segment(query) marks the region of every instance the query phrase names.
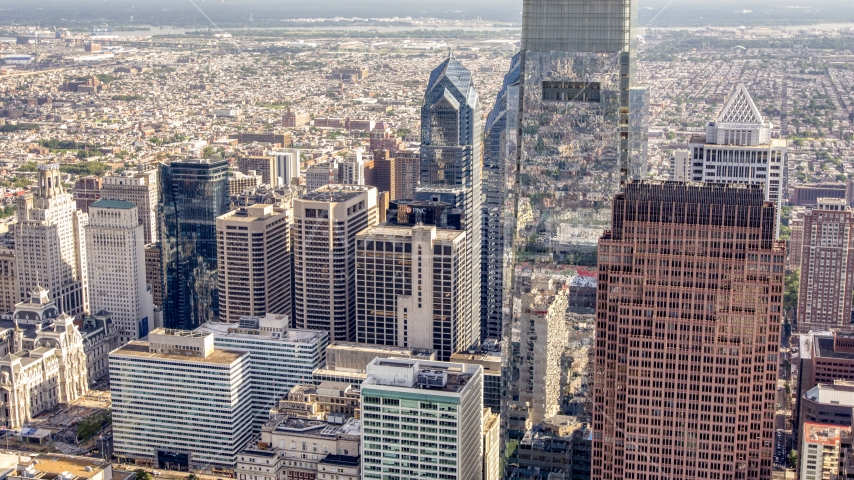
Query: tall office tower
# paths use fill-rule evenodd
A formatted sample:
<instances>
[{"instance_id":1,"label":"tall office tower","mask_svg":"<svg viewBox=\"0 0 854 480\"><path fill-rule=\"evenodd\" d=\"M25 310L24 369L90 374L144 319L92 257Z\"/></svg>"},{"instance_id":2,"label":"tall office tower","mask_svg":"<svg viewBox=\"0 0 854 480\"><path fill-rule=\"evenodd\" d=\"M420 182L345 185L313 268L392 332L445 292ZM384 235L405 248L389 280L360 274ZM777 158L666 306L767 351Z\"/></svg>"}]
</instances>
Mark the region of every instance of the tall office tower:
<instances>
[{"instance_id":1,"label":"tall office tower","mask_svg":"<svg viewBox=\"0 0 854 480\"><path fill-rule=\"evenodd\" d=\"M482 367L478 365L408 359L386 359L376 358L367 367L367 377L361 386L361 401L363 426L362 449L363 480L392 478L401 479L437 479L437 470L444 479L469 480L482 478L483 432ZM387 452L390 444L400 444L402 455L392 459Z\"/></svg>"},{"instance_id":2,"label":"tall office tower","mask_svg":"<svg viewBox=\"0 0 854 480\"><path fill-rule=\"evenodd\" d=\"M91 311L97 312L106 311L110 313L118 331L120 344L145 337L154 325L152 292L147 286L143 227L138 224L138 208L133 203L119 200L99 200L90 206L89 223L85 228L86 247L89 279L89 299Z\"/></svg>"},{"instance_id":3,"label":"tall office tower","mask_svg":"<svg viewBox=\"0 0 854 480\"><path fill-rule=\"evenodd\" d=\"M734 89L716 119L706 124L706 135L695 135L689 141L690 160L693 166L690 179L694 181L759 184L765 187L765 199L781 205L782 195L786 190L784 170L786 164L787 144L785 139L771 139L773 125L765 120L748 93L744 85L738 84ZM777 212L777 234L779 234L780 208Z\"/></svg>"},{"instance_id":4,"label":"tall office tower","mask_svg":"<svg viewBox=\"0 0 854 480\"><path fill-rule=\"evenodd\" d=\"M464 293L469 291L471 279L467 276L469 259L465 231L438 229L434 226L420 224L415 226L396 226L386 225L369 227L356 235L356 287L357 311L356 342L363 343L437 350L439 360L446 361L456 352L465 350L478 340L473 337L470 298Z\"/></svg>"},{"instance_id":5,"label":"tall office tower","mask_svg":"<svg viewBox=\"0 0 854 480\"><path fill-rule=\"evenodd\" d=\"M293 149L286 149L284 150L274 150L270 153L274 157L276 164L276 170L279 180L270 184L271 186L284 185L291 185L294 179L301 177L300 162L300 155L299 150Z\"/></svg>"},{"instance_id":6,"label":"tall office tower","mask_svg":"<svg viewBox=\"0 0 854 480\"><path fill-rule=\"evenodd\" d=\"M13 232L0 235L0 313L12 312L19 301L19 292L17 284L16 259L15 257L14 236Z\"/></svg>"},{"instance_id":7,"label":"tall office tower","mask_svg":"<svg viewBox=\"0 0 854 480\"><path fill-rule=\"evenodd\" d=\"M226 322L237 322L243 316L261 317L269 313L285 315L291 319L291 261L290 242L291 210L279 206L259 204L246 207L242 207L216 218L218 261L219 319Z\"/></svg>"},{"instance_id":8,"label":"tall office tower","mask_svg":"<svg viewBox=\"0 0 854 480\"><path fill-rule=\"evenodd\" d=\"M378 223L377 200L377 189L371 186L341 185L329 185L293 200L293 296L294 326L298 328L329 331L331 341L351 341L355 339L356 327L356 233Z\"/></svg>"},{"instance_id":9,"label":"tall office tower","mask_svg":"<svg viewBox=\"0 0 854 480\"><path fill-rule=\"evenodd\" d=\"M519 347L518 358L513 363L518 370L518 380L511 385L512 401L510 405L511 416L510 423L511 436L521 438L533 426L541 423L546 419L561 413L561 359L568 342L569 334L566 327L566 314L568 303L566 286L547 281L534 288L532 292L522 296Z\"/></svg>"},{"instance_id":10,"label":"tall office tower","mask_svg":"<svg viewBox=\"0 0 854 480\"><path fill-rule=\"evenodd\" d=\"M803 219L803 237L797 317L798 330L805 333L812 329L824 330L831 329L854 329L851 320L852 294L854 290L854 210L848 207L845 199L819 198L817 207L808 212Z\"/></svg>"},{"instance_id":11,"label":"tall office tower","mask_svg":"<svg viewBox=\"0 0 854 480\"><path fill-rule=\"evenodd\" d=\"M397 165L396 176L396 188L395 199L411 199L415 197L415 190L419 183L420 177L420 150L416 149L408 149L406 150L400 150L394 153Z\"/></svg>"},{"instance_id":12,"label":"tall office tower","mask_svg":"<svg viewBox=\"0 0 854 480\"><path fill-rule=\"evenodd\" d=\"M277 185L277 179L281 176L278 170L278 162L275 156L271 155L250 155L248 156L239 156L236 163L237 170L241 173L249 176L251 171L261 176L261 183L273 186Z\"/></svg>"},{"instance_id":13,"label":"tall office tower","mask_svg":"<svg viewBox=\"0 0 854 480\"><path fill-rule=\"evenodd\" d=\"M72 189L72 193L75 200L77 209L85 213L89 213L89 206L100 198L100 191L102 187L102 179L95 176L86 176L78 179L75 183Z\"/></svg>"},{"instance_id":14,"label":"tall office tower","mask_svg":"<svg viewBox=\"0 0 854 480\"><path fill-rule=\"evenodd\" d=\"M145 265L146 281L151 289L152 297L152 301L155 307L162 307L163 303L163 292L164 274L162 266L162 256L160 243L145 245Z\"/></svg>"},{"instance_id":15,"label":"tall office tower","mask_svg":"<svg viewBox=\"0 0 854 480\"><path fill-rule=\"evenodd\" d=\"M514 178L507 176L508 166L515 164L517 144L520 64L520 54L512 58L510 70L506 75L493 107L487 116L484 139L483 186L484 199L482 219L483 223L481 258L481 338L501 340L504 321L505 301L505 288L509 283L509 269L505 268L505 261L510 259L509 247L513 240L513 205L508 203L508 190Z\"/></svg>"},{"instance_id":16,"label":"tall office tower","mask_svg":"<svg viewBox=\"0 0 854 480\"><path fill-rule=\"evenodd\" d=\"M164 325L168 328L194 328L218 317L216 218L228 212L228 160L194 160L174 161L161 167L161 177L162 239L161 243L162 267L164 272L163 303Z\"/></svg>"},{"instance_id":17,"label":"tall office tower","mask_svg":"<svg viewBox=\"0 0 854 480\"><path fill-rule=\"evenodd\" d=\"M775 241L775 204L766 201L761 185L631 181L614 200L612 227L599 240L599 269L594 357L592 480L640 478L641 472L653 472L669 479L684 480L715 473L719 479L771 478L784 271L785 243Z\"/></svg>"},{"instance_id":18,"label":"tall office tower","mask_svg":"<svg viewBox=\"0 0 854 480\"><path fill-rule=\"evenodd\" d=\"M556 263L593 264L598 236L608 227L612 199L623 182L632 177L631 89L635 86L635 28L637 9L637 0L524 0L521 57L521 97L519 117L520 147L517 151L518 171L514 162L510 171L517 172L519 204L526 200L537 214L527 219L520 219L516 250L523 252L547 252Z\"/></svg>"},{"instance_id":19,"label":"tall office tower","mask_svg":"<svg viewBox=\"0 0 854 480\"><path fill-rule=\"evenodd\" d=\"M365 162L362 156L362 152L359 148L347 153L339 168L339 183L347 185L365 185Z\"/></svg>"},{"instance_id":20,"label":"tall office tower","mask_svg":"<svg viewBox=\"0 0 854 480\"><path fill-rule=\"evenodd\" d=\"M482 205L483 127L480 102L472 80L472 74L458 61L450 56L432 72L427 87L421 112L420 187L415 194L418 199L420 194L444 193L449 189L460 190L453 205L462 211L462 230L466 231L470 262L469 271L464 274L471 278L470 304L472 319L473 342L471 346L477 346L481 340L481 261Z\"/></svg>"},{"instance_id":21,"label":"tall office tower","mask_svg":"<svg viewBox=\"0 0 854 480\"><path fill-rule=\"evenodd\" d=\"M396 200L396 196L397 171L398 165L395 158L393 158L388 150L376 150L374 153L374 174L373 183L368 184L376 186L379 192L388 192L388 201Z\"/></svg>"},{"instance_id":22,"label":"tall office tower","mask_svg":"<svg viewBox=\"0 0 854 480\"><path fill-rule=\"evenodd\" d=\"M162 468L200 471L217 475L233 471L237 453L252 438L253 402L249 352L215 348L213 334L178 330L156 329L149 334L148 341L133 341L111 352L109 356L110 379L112 387L114 453L122 462L142 463Z\"/></svg>"},{"instance_id":23,"label":"tall office tower","mask_svg":"<svg viewBox=\"0 0 854 480\"><path fill-rule=\"evenodd\" d=\"M107 200L123 200L131 202L138 207L139 217L139 224L143 226L144 239L146 244L156 243L159 237L158 233L159 229L157 213L160 191L156 167L151 169L133 172L127 172L123 175L106 176L101 187L101 198Z\"/></svg>"},{"instance_id":24,"label":"tall office tower","mask_svg":"<svg viewBox=\"0 0 854 480\"><path fill-rule=\"evenodd\" d=\"M17 213L18 221L14 226L19 300L24 300L39 286L50 290L60 311L71 316L77 316L89 310L84 229L89 217L77 209L72 194L66 192L61 184L58 164L43 164L38 166L38 189L36 193L18 198Z\"/></svg>"}]
</instances>

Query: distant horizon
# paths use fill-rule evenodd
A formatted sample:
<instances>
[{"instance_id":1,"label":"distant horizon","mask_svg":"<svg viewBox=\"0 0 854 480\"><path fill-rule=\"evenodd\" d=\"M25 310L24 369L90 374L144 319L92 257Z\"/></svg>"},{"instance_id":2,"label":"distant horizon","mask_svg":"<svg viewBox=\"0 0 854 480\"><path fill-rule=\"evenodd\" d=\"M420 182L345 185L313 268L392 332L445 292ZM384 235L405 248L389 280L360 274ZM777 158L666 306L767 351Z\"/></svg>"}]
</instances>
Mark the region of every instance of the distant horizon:
<instances>
[{"instance_id":1,"label":"distant horizon","mask_svg":"<svg viewBox=\"0 0 854 480\"><path fill-rule=\"evenodd\" d=\"M452 20L471 20L478 17L485 22L521 22L522 0L471 0L462 6L458 1L438 0L419 2L412 0L374 0L369 3L334 0L316 0L312 2L257 0L148 0L141 2L126 0L34 0L22 6L19 0L0 0L0 28L15 25L44 25L67 27L91 26L106 23L117 26L172 26L182 28L199 28L212 22L221 27L257 27L272 28L283 23L283 19L351 17L372 18L407 17ZM854 7L834 0L789 1L765 0L722 0L712 3L700 3L689 0L650 0L638 2L638 27L739 26L811 25L825 23L854 23Z\"/></svg>"}]
</instances>

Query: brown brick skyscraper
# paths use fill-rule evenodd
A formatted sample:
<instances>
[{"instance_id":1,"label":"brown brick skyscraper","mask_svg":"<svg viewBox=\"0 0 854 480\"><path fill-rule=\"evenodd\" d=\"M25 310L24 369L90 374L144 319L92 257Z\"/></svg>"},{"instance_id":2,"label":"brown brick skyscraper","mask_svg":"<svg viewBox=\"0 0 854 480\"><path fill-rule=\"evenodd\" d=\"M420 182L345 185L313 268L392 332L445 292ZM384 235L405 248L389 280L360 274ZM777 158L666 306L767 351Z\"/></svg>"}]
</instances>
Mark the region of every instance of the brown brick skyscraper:
<instances>
[{"instance_id":1,"label":"brown brick skyscraper","mask_svg":"<svg viewBox=\"0 0 854 480\"><path fill-rule=\"evenodd\" d=\"M774 418L783 285L784 243L775 241L775 205L765 201L761 185L635 181L615 197L611 229L599 239L599 270L594 378L594 426L592 478L599 480L686 480L700 478L720 480L771 479Z\"/></svg>"}]
</instances>

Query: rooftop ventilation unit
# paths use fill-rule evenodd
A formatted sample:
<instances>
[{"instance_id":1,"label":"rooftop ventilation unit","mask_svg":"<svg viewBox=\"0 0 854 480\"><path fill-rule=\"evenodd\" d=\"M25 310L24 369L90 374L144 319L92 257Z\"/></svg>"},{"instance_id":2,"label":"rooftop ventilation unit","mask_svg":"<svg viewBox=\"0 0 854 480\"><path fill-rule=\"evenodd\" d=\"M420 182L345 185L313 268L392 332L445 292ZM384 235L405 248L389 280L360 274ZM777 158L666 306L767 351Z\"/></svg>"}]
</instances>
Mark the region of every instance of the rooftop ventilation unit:
<instances>
[{"instance_id":1,"label":"rooftop ventilation unit","mask_svg":"<svg viewBox=\"0 0 854 480\"><path fill-rule=\"evenodd\" d=\"M417 385L424 388L443 388L447 386L448 376L446 372L441 371L421 370L417 376Z\"/></svg>"}]
</instances>

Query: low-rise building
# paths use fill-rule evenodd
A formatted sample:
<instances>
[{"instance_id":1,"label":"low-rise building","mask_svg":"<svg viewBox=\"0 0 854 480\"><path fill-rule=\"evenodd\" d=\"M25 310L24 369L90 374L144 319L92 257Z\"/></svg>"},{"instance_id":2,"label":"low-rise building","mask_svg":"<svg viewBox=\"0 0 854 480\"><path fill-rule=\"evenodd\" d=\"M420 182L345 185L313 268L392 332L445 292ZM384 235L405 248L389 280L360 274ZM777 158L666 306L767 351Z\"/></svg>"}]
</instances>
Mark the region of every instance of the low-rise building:
<instances>
[{"instance_id":1,"label":"low-rise building","mask_svg":"<svg viewBox=\"0 0 854 480\"><path fill-rule=\"evenodd\" d=\"M288 417L327 420L333 418L360 418L360 391L358 386L345 382L323 381L317 385L311 384L305 384L294 386L290 391L287 396L279 401L277 406L270 411L271 418L283 418Z\"/></svg>"}]
</instances>

